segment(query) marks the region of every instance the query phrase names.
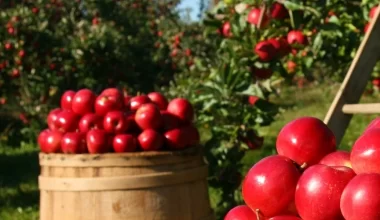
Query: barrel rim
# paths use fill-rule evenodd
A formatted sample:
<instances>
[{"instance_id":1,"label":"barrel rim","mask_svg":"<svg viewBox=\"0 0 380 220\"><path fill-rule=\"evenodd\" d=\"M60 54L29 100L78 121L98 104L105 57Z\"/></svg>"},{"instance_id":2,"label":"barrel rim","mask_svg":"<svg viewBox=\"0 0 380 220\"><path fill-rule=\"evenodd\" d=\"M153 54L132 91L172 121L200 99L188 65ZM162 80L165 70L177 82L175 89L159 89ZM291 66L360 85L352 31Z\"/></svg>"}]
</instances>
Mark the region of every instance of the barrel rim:
<instances>
[{"instance_id":1,"label":"barrel rim","mask_svg":"<svg viewBox=\"0 0 380 220\"><path fill-rule=\"evenodd\" d=\"M41 166L64 167L97 167L128 166L132 167L143 166L151 166L168 164L175 164L187 162L193 160L201 155L201 146L195 146L190 148L178 151L131 152L132 153L115 153L93 154L64 154L60 153L48 154L40 152L39 155L39 162Z\"/></svg>"}]
</instances>

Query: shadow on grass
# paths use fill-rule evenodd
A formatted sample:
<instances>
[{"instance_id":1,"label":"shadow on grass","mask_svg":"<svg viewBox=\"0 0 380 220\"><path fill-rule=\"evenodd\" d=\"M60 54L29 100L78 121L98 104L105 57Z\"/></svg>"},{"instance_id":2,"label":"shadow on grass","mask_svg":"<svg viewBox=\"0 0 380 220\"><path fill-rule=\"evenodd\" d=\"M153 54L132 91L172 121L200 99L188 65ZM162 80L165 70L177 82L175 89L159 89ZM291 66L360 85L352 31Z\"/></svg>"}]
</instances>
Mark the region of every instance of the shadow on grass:
<instances>
[{"instance_id":1,"label":"shadow on grass","mask_svg":"<svg viewBox=\"0 0 380 220\"><path fill-rule=\"evenodd\" d=\"M39 193L37 187L37 177L39 173L38 152L27 152L25 153L14 154L8 155L4 154L0 154L0 209L5 206L12 207L24 207L37 206L39 198Z\"/></svg>"}]
</instances>

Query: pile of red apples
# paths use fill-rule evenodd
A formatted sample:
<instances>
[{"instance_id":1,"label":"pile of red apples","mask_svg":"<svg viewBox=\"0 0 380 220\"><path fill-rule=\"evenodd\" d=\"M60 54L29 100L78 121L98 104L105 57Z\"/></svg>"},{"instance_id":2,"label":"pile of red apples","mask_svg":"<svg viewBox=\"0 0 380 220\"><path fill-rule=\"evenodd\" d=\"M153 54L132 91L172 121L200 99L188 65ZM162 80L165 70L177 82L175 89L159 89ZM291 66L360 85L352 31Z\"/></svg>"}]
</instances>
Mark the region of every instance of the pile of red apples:
<instances>
[{"instance_id":1,"label":"pile of red apples","mask_svg":"<svg viewBox=\"0 0 380 220\"><path fill-rule=\"evenodd\" d=\"M117 88L107 88L98 95L88 89L82 89L78 91L67 90L61 97L60 107L51 110L47 117L48 128L42 131L38 137L38 143L42 152L47 153L62 153L73 154L88 153L92 154L113 152L117 153L143 151L178 150L184 149L199 144L199 132L193 124L194 112L192 104L184 98L175 98L169 101L165 96L158 92L152 92L146 95L142 94L134 96L127 95Z\"/></svg>"},{"instance_id":2,"label":"pile of red apples","mask_svg":"<svg viewBox=\"0 0 380 220\"><path fill-rule=\"evenodd\" d=\"M247 173L242 184L242 194L245 204L237 206L230 210L225 217L225 220L341 220L380 220L380 118L373 120L353 145L351 152L336 149L336 142L334 134L321 120L311 117L301 117L290 122L282 128L277 138L276 144L277 154L266 157L257 162Z\"/></svg>"}]
</instances>

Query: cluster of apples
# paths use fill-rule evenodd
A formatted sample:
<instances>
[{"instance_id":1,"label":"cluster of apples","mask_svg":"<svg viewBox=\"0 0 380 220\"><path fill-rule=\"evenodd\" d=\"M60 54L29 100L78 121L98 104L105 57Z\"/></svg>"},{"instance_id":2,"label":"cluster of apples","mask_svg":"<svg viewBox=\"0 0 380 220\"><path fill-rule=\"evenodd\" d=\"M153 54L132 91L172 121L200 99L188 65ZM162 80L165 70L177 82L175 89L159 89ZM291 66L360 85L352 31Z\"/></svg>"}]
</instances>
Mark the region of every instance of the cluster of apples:
<instances>
[{"instance_id":1,"label":"cluster of apples","mask_svg":"<svg viewBox=\"0 0 380 220\"><path fill-rule=\"evenodd\" d=\"M92 91L88 89L82 89L76 92L71 90L65 92L61 97L61 107L51 110L47 117L47 121L48 129L43 130L38 137L38 143L42 152L47 153L69 153L73 154L86 153L128 152L143 151L174 150L178 150L199 144L200 138L197 128L193 124L194 112L193 107L187 99L181 98L177 98L173 99L169 102L164 95L158 92L152 92L146 95L128 96L116 88L107 88L101 92L98 96Z\"/></svg>"},{"instance_id":2,"label":"cluster of apples","mask_svg":"<svg viewBox=\"0 0 380 220\"><path fill-rule=\"evenodd\" d=\"M334 134L321 120L311 117L301 117L290 122L282 128L277 138L276 144L277 154L269 156L260 160L248 171L242 184L242 195L246 204L237 206L227 213L224 220L337 220L341 219L354 220L380 220L380 118L373 120L363 133L355 142L351 151L336 150L336 143Z\"/></svg>"}]
</instances>

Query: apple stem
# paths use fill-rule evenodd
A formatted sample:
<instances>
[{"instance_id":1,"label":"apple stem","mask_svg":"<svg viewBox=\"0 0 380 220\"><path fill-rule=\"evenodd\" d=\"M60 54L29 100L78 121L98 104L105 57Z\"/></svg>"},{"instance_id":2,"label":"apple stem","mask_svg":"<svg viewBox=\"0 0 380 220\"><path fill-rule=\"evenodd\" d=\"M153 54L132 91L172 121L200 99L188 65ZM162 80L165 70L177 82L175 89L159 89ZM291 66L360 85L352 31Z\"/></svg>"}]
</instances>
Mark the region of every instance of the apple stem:
<instances>
[{"instance_id":1,"label":"apple stem","mask_svg":"<svg viewBox=\"0 0 380 220\"><path fill-rule=\"evenodd\" d=\"M307 167L307 163L305 162L299 167L303 170Z\"/></svg>"},{"instance_id":2,"label":"apple stem","mask_svg":"<svg viewBox=\"0 0 380 220\"><path fill-rule=\"evenodd\" d=\"M256 219L258 220L262 219L260 217L260 210L259 209L255 209Z\"/></svg>"}]
</instances>

